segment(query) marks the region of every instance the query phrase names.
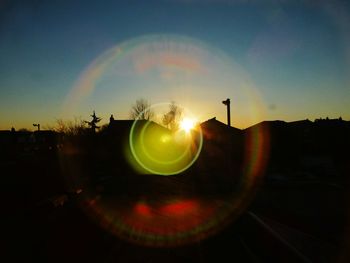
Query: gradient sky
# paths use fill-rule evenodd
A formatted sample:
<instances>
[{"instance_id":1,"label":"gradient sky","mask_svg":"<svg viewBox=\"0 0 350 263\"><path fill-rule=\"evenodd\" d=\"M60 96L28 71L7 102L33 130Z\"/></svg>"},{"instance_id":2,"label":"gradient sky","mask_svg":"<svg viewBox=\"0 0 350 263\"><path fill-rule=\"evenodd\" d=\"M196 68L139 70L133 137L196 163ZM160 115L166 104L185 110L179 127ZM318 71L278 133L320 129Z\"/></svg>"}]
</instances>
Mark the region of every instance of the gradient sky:
<instances>
[{"instance_id":1,"label":"gradient sky","mask_svg":"<svg viewBox=\"0 0 350 263\"><path fill-rule=\"evenodd\" d=\"M105 123L112 112L117 119L128 119L130 107L137 98L144 97L154 104L173 100L189 108L203 121L215 116L225 122L225 108L220 101L230 96L232 103L232 126L244 128L263 120L284 120L289 121L324 117L350 119L350 5L345 1L307 1L201 0L125 1L26 1L0 1L0 129L21 128L33 128L31 124L39 122L42 127L53 125L56 119L79 117L87 120L93 108ZM73 108L67 106L75 103L71 98L78 86L90 79L85 75L103 70L94 90ZM115 59L107 68L95 69L96 63L118 46L123 46L124 57ZM160 49L167 53L164 58L151 48L161 41L163 36L168 36L166 42L160 45Z\"/></svg>"}]
</instances>

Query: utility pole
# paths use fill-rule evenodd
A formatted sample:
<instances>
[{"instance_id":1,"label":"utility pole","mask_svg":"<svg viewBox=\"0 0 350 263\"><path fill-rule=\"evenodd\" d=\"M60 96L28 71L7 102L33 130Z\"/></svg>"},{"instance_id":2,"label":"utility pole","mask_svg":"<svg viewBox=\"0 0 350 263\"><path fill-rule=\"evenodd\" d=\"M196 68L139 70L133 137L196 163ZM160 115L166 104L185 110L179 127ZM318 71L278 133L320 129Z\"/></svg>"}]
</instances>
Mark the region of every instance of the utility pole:
<instances>
[{"instance_id":1,"label":"utility pole","mask_svg":"<svg viewBox=\"0 0 350 263\"><path fill-rule=\"evenodd\" d=\"M230 110L230 100L228 97L226 100L222 101L223 104L227 106L227 125L230 126L231 126Z\"/></svg>"}]
</instances>

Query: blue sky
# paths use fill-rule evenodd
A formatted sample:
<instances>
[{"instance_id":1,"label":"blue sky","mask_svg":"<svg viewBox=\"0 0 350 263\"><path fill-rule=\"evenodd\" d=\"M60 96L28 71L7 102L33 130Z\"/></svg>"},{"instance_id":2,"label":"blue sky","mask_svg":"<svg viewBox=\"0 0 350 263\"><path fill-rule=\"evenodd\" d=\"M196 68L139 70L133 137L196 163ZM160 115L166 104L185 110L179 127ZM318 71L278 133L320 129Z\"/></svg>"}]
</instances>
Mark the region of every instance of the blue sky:
<instances>
[{"instance_id":1,"label":"blue sky","mask_svg":"<svg viewBox=\"0 0 350 263\"><path fill-rule=\"evenodd\" d=\"M34 1L1 1L0 9L0 129L31 127L32 123L39 122L43 125L53 125L56 118L60 118L64 101L88 66L107 50L127 41L147 35L176 35L194 39L193 46L198 41L214 53L218 54L239 67L254 85L254 89L262 104L257 108L260 114L248 119L241 105L239 109L233 105L232 124L243 129L261 120L280 119L289 121L301 119L325 117L350 119L349 63L350 53L349 3L341 1L330 4L325 1L287 1L181 0L165 0L161 1ZM123 119L128 117L129 108L136 99L144 95L152 102L160 102L156 98L167 100L180 99L169 96L159 97L160 90L149 91L146 85L133 93L116 87L118 97L115 107L103 105L102 99L109 96L107 90L100 99L87 98L88 107L82 107L85 111L72 111L70 117L66 113L65 118L80 116L87 119L92 108L106 120L111 112ZM209 94L207 99L201 96L203 103L203 120L215 116L225 122L225 111L219 101L210 101ZM218 99L236 95L225 88L217 87ZM196 101L196 110L200 111L201 101ZM203 95L208 87L203 87ZM251 104L256 102L246 101Z\"/></svg>"}]
</instances>

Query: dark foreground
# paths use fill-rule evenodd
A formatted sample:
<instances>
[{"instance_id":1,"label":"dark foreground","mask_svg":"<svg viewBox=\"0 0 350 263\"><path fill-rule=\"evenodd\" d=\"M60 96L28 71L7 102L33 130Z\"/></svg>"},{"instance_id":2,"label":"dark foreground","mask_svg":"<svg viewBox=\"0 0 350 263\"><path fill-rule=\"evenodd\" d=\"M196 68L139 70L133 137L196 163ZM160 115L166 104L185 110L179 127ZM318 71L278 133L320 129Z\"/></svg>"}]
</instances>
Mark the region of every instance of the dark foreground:
<instances>
[{"instance_id":1,"label":"dark foreground","mask_svg":"<svg viewBox=\"0 0 350 263\"><path fill-rule=\"evenodd\" d=\"M222 135L225 130L229 132L226 137L214 136L215 140L208 138L199 159L185 174L168 178L135 175L122 158L120 128L116 132L119 136L100 136L98 140L89 137L78 147L66 142L63 158L59 149L46 148L40 149L39 144L21 148L11 147L0 156L1 185L0 190L1 215L0 219L1 247L0 262L208 262L350 262L349 193L348 128L337 131L322 126L322 132L306 133L293 133L295 124L288 130L285 124L278 122L271 126L270 155L263 151L261 156L269 156L266 171L245 204L242 211L224 226L220 223L216 225L220 230L194 242L172 247L161 247L129 240L109 231L110 227L91 217L81 205L87 201L100 202L112 216L125 215L127 210L134 226L151 227L154 232L164 229L175 232L200 222L200 217L192 217L190 209L204 211L201 207L230 206L241 197L229 193L238 189L238 185L247 178L232 177L242 171L243 135L239 131L223 129L212 133ZM169 195L180 201L181 206L168 203ZM217 218L216 209L211 211L210 218ZM132 208L141 215L129 214ZM331 143L328 139L330 132L334 132ZM310 122L302 123L310 131ZM174 217L163 217L164 211ZM206 131L210 132L212 128L206 127ZM251 156L255 153L252 147ZM155 223L156 218L161 224ZM187 209L190 213L185 215Z\"/></svg>"},{"instance_id":2,"label":"dark foreground","mask_svg":"<svg viewBox=\"0 0 350 263\"><path fill-rule=\"evenodd\" d=\"M285 182L283 183L270 183L262 186L253 202L240 217L218 233L204 240L188 245L172 248L161 248L147 247L130 243L117 237L104 229L84 213L79 205L81 197L80 193L55 195L17 210L13 206L21 206L9 197L3 196L2 203L8 206L12 203L12 209L3 210L4 214L1 219L1 229L2 249L5 253L0 254L3 262L25 262L29 261L60 262L217 262L347 262L347 204L346 191L335 186L318 182ZM26 199L20 200L25 203Z\"/></svg>"}]
</instances>

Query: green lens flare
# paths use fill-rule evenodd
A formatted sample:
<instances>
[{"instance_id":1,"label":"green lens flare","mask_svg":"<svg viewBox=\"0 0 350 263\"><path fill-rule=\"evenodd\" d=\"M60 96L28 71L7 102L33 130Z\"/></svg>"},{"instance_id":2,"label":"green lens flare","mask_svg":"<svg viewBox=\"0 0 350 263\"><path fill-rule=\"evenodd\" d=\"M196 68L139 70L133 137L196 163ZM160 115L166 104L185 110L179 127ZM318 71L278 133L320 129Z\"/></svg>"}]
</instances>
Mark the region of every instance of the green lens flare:
<instances>
[{"instance_id":1,"label":"green lens flare","mask_svg":"<svg viewBox=\"0 0 350 263\"><path fill-rule=\"evenodd\" d=\"M140 120L135 120L130 131L129 143L132 154L138 164L149 173L164 175L171 175L181 173L190 167L197 159L200 153L202 145L202 132L200 129L187 132L181 130L174 132L152 121Z\"/></svg>"}]
</instances>

